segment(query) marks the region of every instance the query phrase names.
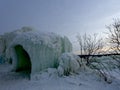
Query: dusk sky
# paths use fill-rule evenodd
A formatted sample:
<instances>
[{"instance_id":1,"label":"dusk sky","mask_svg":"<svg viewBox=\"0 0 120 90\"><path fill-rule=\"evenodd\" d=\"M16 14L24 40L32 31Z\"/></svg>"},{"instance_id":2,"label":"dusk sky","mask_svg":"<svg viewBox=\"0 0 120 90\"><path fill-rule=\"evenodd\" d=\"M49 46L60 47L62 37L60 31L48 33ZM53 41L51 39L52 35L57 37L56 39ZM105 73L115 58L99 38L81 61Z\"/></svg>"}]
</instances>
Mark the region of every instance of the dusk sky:
<instances>
[{"instance_id":1,"label":"dusk sky","mask_svg":"<svg viewBox=\"0 0 120 90\"><path fill-rule=\"evenodd\" d=\"M102 35L102 33L106 31L105 25L108 25L112 23L113 18L120 18L120 0L0 0L0 34L2 34L6 32L9 32L14 30L19 29L24 26L28 26L36 28L38 30L46 32L54 32L61 35L66 35L73 41L78 33L82 34L85 33L91 34L93 33L97 33Z\"/></svg>"}]
</instances>

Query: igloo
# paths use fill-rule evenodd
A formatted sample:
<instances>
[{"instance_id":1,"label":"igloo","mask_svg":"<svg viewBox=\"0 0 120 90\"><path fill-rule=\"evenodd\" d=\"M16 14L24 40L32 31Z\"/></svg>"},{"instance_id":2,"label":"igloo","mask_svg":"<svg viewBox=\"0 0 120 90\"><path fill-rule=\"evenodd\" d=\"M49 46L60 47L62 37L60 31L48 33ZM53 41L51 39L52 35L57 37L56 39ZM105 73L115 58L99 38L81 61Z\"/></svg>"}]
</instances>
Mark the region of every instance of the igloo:
<instances>
[{"instance_id":1,"label":"igloo","mask_svg":"<svg viewBox=\"0 0 120 90\"><path fill-rule=\"evenodd\" d=\"M22 34L20 34L12 41L7 50L7 53L9 53L8 58L11 58L12 60L13 70L16 71L23 71L31 73L29 74L31 75L44 69L48 68L57 67L58 65L58 58L62 53L67 52L71 52L72 48L72 44L70 42L67 37L62 37L54 33L42 33L35 31L30 31Z\"/></svg>"}]
</instances>

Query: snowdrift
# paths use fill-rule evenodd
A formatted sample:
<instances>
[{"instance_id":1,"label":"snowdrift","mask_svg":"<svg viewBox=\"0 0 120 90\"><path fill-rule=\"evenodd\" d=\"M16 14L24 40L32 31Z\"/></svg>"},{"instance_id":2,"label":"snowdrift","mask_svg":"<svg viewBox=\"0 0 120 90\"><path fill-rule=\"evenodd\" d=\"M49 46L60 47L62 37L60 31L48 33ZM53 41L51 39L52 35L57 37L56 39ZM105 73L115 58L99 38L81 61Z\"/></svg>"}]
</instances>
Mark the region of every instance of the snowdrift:
<instances>
[{"instance_id":1,"label":"snowdrift","mask_svg":"<svg viewBox=\"0 0 120 90\"><path fill-rule=\"evenodd\" d=\"M21 71L23 70L30 73L31 75L44 69L52 67L57 67L58 65L58 58L62 53L66 52L70 52L72 49L72 45L68 39L67 37L62 37L53 33L42 33L35 31L30 31L25 33L19 34L18 34L8 47L6 51L8 54L7 53L7 58L11 58L13 62L13 70L17 71Z\"/></svg>"}]
</instances>

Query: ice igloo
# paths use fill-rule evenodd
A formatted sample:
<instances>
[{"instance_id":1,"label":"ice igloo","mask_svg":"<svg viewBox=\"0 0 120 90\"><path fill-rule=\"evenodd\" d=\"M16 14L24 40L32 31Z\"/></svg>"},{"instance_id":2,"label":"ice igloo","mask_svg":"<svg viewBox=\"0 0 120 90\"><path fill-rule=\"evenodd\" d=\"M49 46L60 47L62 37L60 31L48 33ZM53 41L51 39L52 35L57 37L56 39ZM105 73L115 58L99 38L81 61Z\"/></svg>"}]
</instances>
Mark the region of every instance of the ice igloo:
<instances>
[{"instance_id":1,"label":"ice igloo","mask_svg":"<svg viewBox=\"0 0 120 90\"><path fill-rule=\"evenodd\" d=\"M46 68L53 67L57 67L58 63L58 58L62 53L66 52L70 52L72 49L72 45L68 39L67 37L62 37L53 33L41 33L33 31L29 31L31 32L24 33L17 36L12 42L7 51L10 53L9 58L11 58L13 62L13 70L17 71L21 71L23 70L30 73L31 75L42 70Z\"/></svg>"}]
</instances>

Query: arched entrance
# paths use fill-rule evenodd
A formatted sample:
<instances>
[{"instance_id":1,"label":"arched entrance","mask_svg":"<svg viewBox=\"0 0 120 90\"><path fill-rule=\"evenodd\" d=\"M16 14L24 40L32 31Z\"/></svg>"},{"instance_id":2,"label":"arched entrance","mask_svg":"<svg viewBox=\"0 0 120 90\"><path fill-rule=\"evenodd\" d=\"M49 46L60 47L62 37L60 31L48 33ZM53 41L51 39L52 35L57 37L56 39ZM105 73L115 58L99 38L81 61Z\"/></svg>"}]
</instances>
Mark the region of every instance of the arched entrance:
<instances>
[{"instance_id":1,"label":"arched entrance","mask_svg":"<svg viewBox=\"0 0 120 90\"><path fill-rule=\"evenodd\" d=\"M30 58L28 54L21 45L17 45L13 48L15 48L16 56L17 54L17 61L18 59L17 64L16 72L22 72L28 75L30 75L31 71L31 63Z\"/></svg>"}]
</instances>

